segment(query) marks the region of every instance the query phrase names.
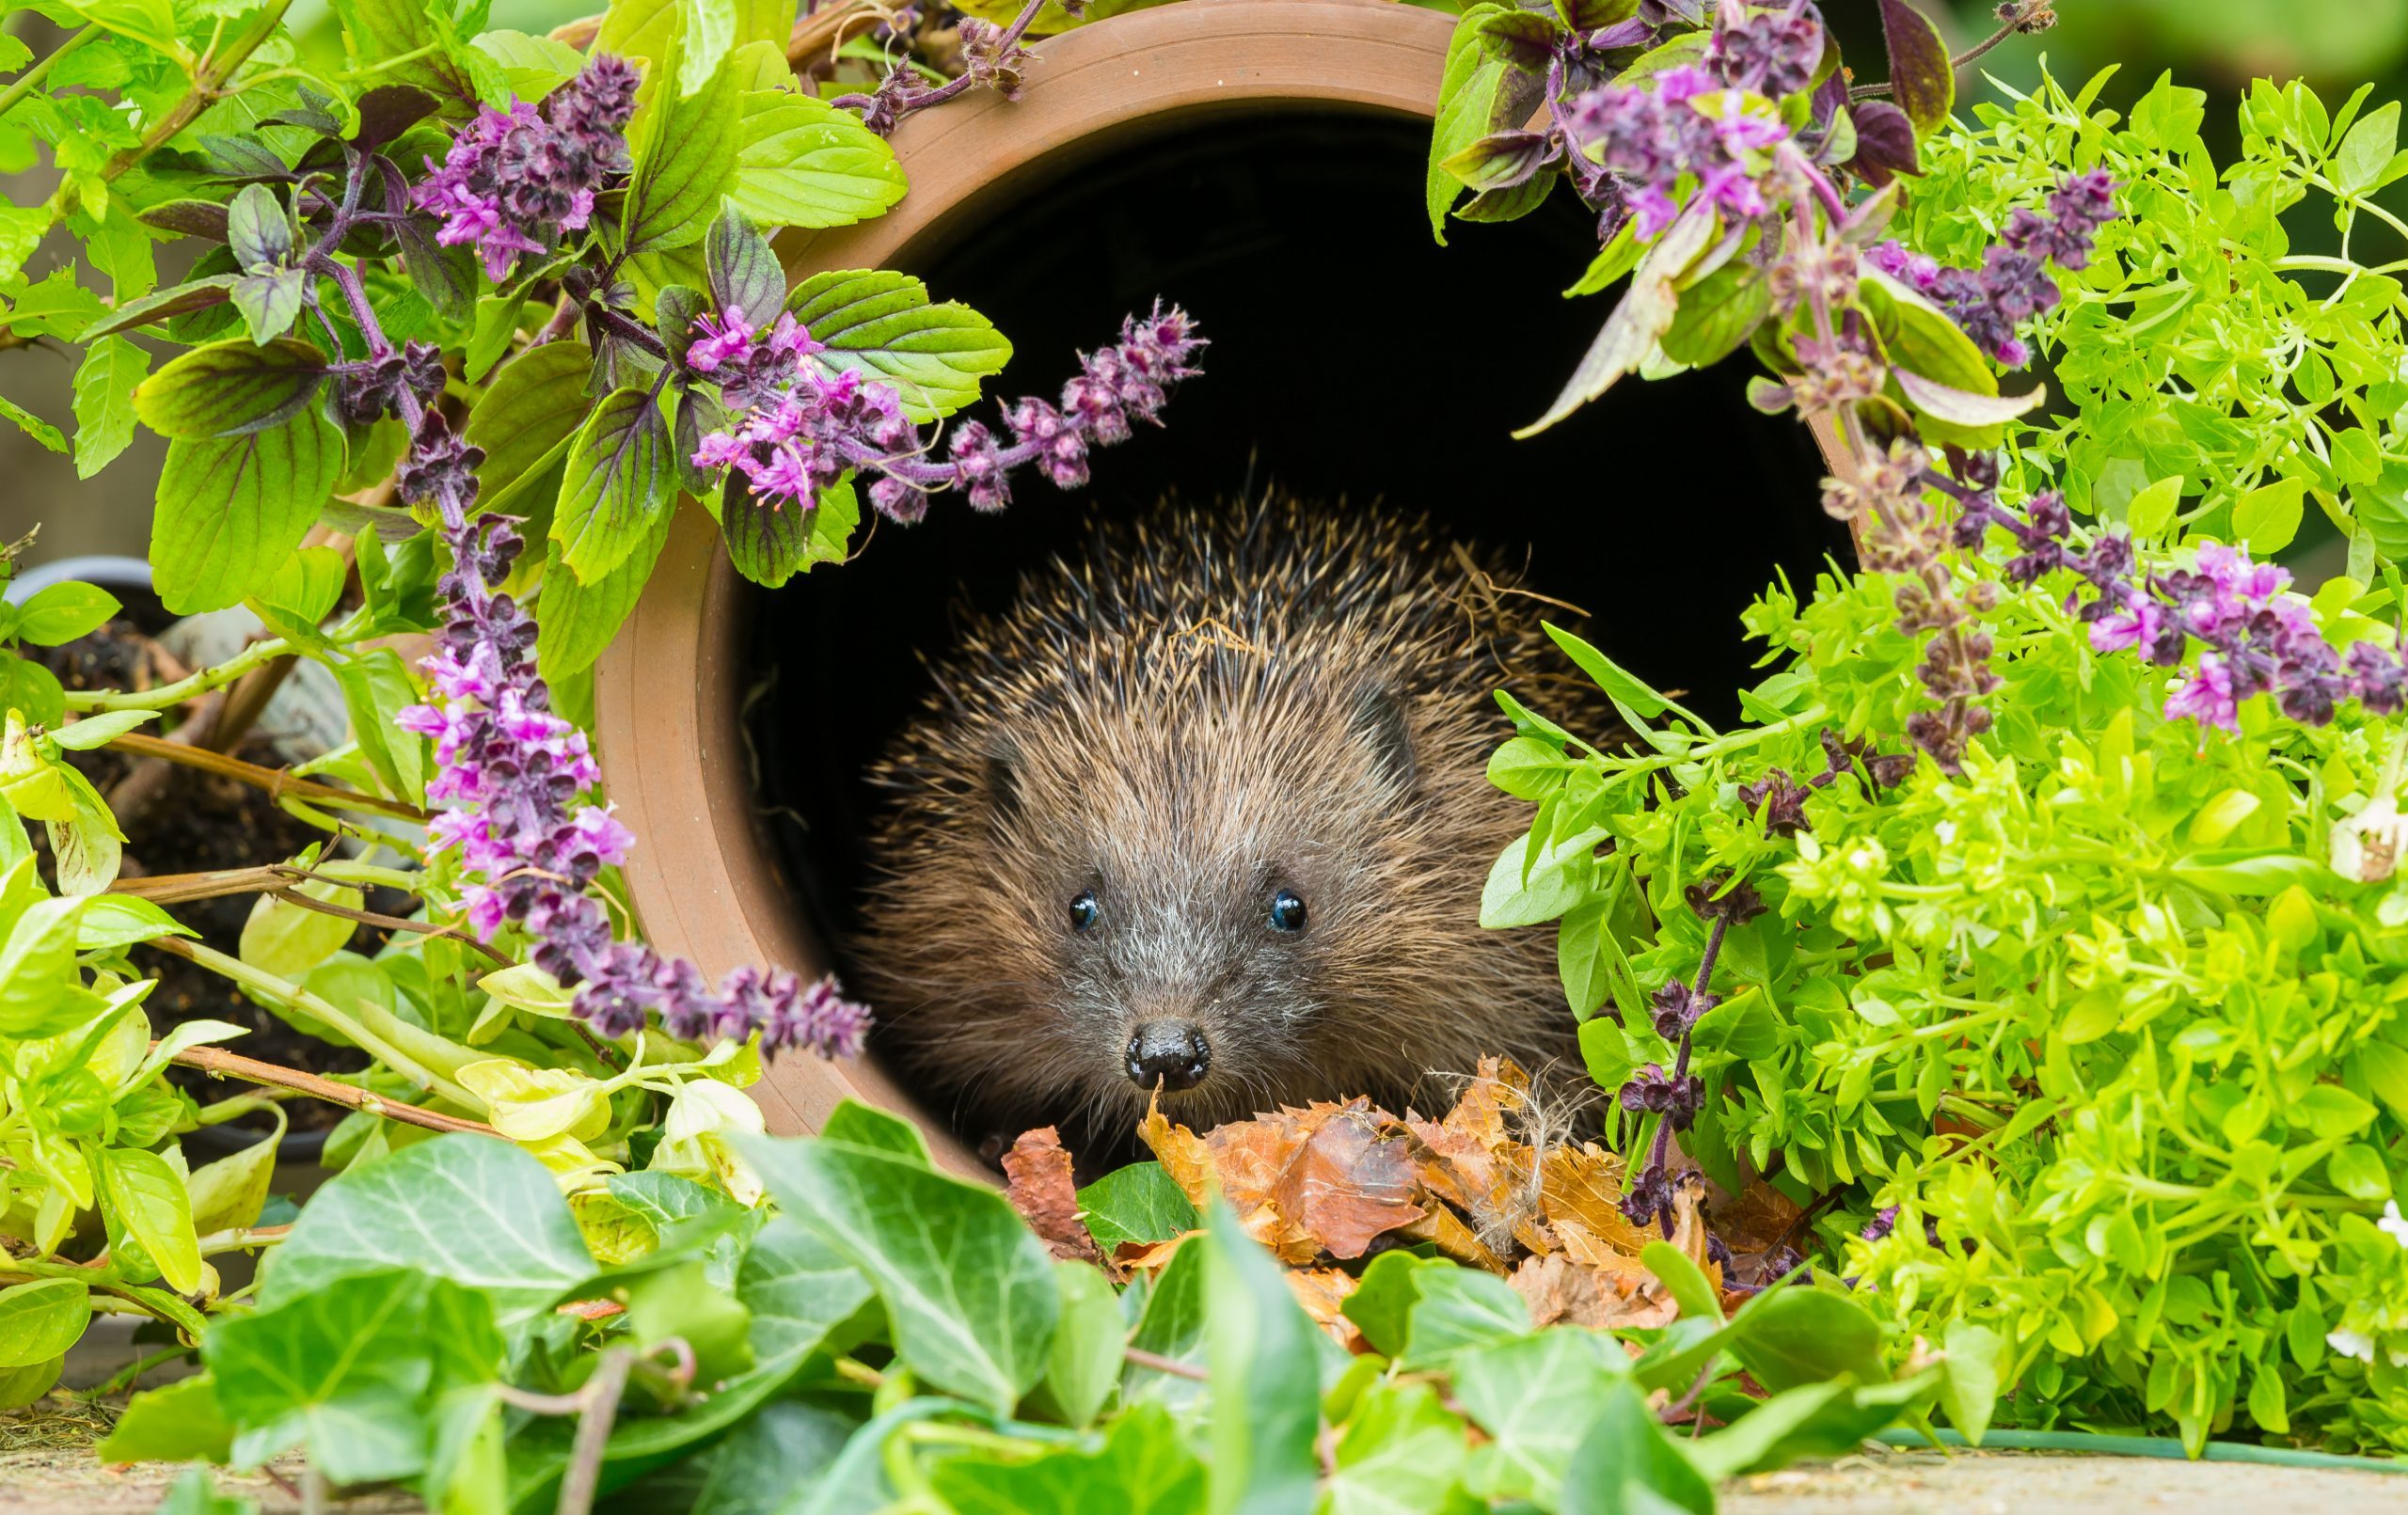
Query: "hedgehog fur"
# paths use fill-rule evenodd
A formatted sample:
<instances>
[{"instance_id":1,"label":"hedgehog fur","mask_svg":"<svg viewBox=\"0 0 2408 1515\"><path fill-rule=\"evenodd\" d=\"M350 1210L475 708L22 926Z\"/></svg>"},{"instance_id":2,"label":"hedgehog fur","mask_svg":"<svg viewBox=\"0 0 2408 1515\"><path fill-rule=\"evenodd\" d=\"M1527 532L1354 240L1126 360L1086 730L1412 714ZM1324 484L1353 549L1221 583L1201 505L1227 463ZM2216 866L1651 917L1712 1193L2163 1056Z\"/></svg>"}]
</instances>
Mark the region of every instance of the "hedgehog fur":
<instances>
[{"instance_id":1,"label":"hedgehog fur","mask_svg":"<svg viewBox=\"0 0 2408 1515\"><path fill-rule=\"evenodd\" d=\"M871 774L890 799L872 834L873 875L854 975L882 1018L881 1046L929 1101L974 1135L1055 1123L1088 1147L1125 1140L1154 1097L1174 1118L1199 1128L1286 1103L1368 1095L1392 1108L1434 1108L1484 1054L1504 1054L1549 1079L1579 1080L1575 1026L1560 988L1553 932L1482 930L1480 892L1497 855L1528 827L1529 809L1485 781L1488 755L1506 734L1491 691L1590 706L1507 576L1411 515L1269 499L1254 507L1164 506L1102 527L1084 559L1056 560L1025 578L1012 609L974 623L935 671L935 689ZM1165 1026L1195 1047L1193 1065L1155 1077Z\"/></svg>"}]
</instances>

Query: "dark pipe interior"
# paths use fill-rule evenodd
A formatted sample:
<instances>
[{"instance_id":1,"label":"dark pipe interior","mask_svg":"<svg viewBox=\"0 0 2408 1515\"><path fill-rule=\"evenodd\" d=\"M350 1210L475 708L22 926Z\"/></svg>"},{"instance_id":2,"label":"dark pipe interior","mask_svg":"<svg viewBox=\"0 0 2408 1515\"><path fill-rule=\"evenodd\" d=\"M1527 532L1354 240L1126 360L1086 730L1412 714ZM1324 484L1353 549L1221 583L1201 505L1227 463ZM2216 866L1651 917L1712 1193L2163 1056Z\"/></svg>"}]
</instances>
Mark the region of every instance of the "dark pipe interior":
<instances>
[{"instance_id":1,"label":"dark pipe interior","mask_svg":"<svg viewBox=\"0 0 2408 1515\"><path fill-rule=\"evenodd\" d=\"M1175 395L1163 428L1095 454L1092 488L1073 498L1029 476L1007 513L981 517L942 496L927 521L909 530L883 524L855 562L812 573L760 599L753 656L771 686L752 718L767 810L803 905L842 957L870 797L860 775L926 690L919 661L947 648L958 603L1001 609L1026 566L1076 544L1087 512L1135 510L1174 490L1187 499L1236 499L1272 485L1363 508L1412 507L1529 566L1529 586L1590 610L1589 634L1623 664L1719 719L1737 710L1731 690L1753 680L1737 616L1779 568L1803 588L1846 537L1818 509L1820 466L1802 426L1752 412L1742 398L1748 359L1656 384L1631 380L1550 433L1516 443L1510 431L1540 415L1599 328L1613 297L1560 298L1596 248L1592 219L1564 193L1517 223L1451 226L1449 247L1433 245L1421 203L1427 126L1366 117L1288 116L1190 127L1099 162L1012 205L922 271L935 297L970 303L1013 339L1017 353L990 396L1056 392L1079 351L1111 340L1122 317L1162 296L1187 307L1212 339L1202 377Z\"/></svg>"}]
</instances>

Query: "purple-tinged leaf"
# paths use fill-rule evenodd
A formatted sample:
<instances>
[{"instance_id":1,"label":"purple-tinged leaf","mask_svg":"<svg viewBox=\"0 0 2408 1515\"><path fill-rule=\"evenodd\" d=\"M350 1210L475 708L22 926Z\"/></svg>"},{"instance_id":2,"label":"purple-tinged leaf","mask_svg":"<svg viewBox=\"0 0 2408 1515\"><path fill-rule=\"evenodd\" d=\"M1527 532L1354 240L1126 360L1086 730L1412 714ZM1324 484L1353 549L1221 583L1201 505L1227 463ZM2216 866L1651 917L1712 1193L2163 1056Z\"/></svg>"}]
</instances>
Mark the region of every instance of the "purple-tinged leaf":
<instances>
[{"instance_id":1,"label":"purple-tinged leaf","mask_svg":"<svg viewBox=\"0 0 2408 1515\"><path fill-rule=\"evenodd\" d=\"M1856 129L1857 151L1847 166L1867 182L1877 187L1888 184L1896 174L1916 175L1920 173L1915 127L1904 110L1885 101L1865 101L1849 108Z\"/></svg>"},{"instance_id":2,"label":"purple-tinged leaf","mask_svg":"<svg viewBox=\"0 0 2408 1515\"><path fill-rule=\"evenodd\" d=\"M359 126L351 142L360 151L374 152L396 139L420 121L435 114L441 103L429 91L408 85L385 85L370 90L358 99Z\"/></svg>"},{"instance_id":3,"label":"purple-tinged leaf","mask_svg":"<svg viewBox=\"0 0 2408 1515\"><path fill-rule=\"evenodd\" d=\"M705 249L706 270L715 315L729 309L740 310L748 324L757 327L771 323L782 309L788 291L784 269L766 240L733 206L724 206L706 234Z\"/></svg>"},{"instance_id":4,"label":"purple-tinged leaf","mask_svg":"<svg viewBox=\"0 0 2408 1515\"><path fill-rule=\"evenodd\" d=\"M1893 100L1910 120L1918 136L1931 133L1946 120L1953 107L1955 93L1954 69L1946 44L1934 24L1906 0L1879 0Z\"/></svg>"},{"instance_id":5,"label":"purple-tinged leaf","mask_svg":"<svg viewBox=\"0 0 2408 1515\"><path fill-rule=\"evenodd\" d=\"M2046 385L2038 385L2026 394L2014 396L1975 394L1924 378L1904 368L1891 370L1905 395L1919 409L1939 419L1971 427L1992 426L2018 418L2046 402Z\"/></svg>"},{"instance_id":6,"label":"purple-tinged leaf","mask_svg":"<svg viewBox=\"0 0 2408 1515\"><path fill-rule=\"evenodd\" d=\"M1458 219L1477 223L1493 223L1510 221L1528 214L1543 204L1560 176L1549 174L1534 177L1515 185L1481 191L1455 213Z\"/></svg>"},{"instance_id":7,"label":"purple-tinged leaf","mask_svg":"<svg viewBox=\"0 0 2408 1515\"><path fill-rule=\"evenodd\" d=\"M79 341L89 341L100 337L223 303L230 299L235 276L228 273L197 279L119 306L75 339Z\"/></svg>"},{"instance_id":8,"label":"purple-tinged leaf","mask_svg":"<svg viewBox=\"0 0 2408 1515\"><path fill-rule=\"evenodd\" d=\"M264 144L252 138L216 134L197 134L192 139L201 151L206 169L216 177L238 180L278 179L290 177L291 171L283 160Z\"/></svg>"},{"instance_id":9,"label":"purple-tinged leaf","mask_svg":"<svg viewBox=\"0 0 2408 1515\"><path fill-rule=\"evenodd\" d=\"M201 238L221 242L226 241L229 212L226 205L200 199L177 199L160 203L139 213L136 218L146 225L182 236Z\"/></svg>"},{"instance_id":10,"label":"purple-tinged leaf","mask_svg":"<svg viewBox=\"0 0 2408 1515\"><path fill-rule=\"evenodd\" d=\"M1783 414L1792 408L1795 402L1794 393L1790 387L1772 379L1759 375L1750 378L1746 391L1747 399L1752 408L1768 415Z\"/></svg>"},{"instance_id":11,"label":"purple-tinged leaf","mask_svg":"<svg viewBox=\"0 0 2408 1515\"><path fill-rule=\"evenodd\" d=\"M1440 166L1477 192L1511 188L1527 182L1546 160L1549 143L1546 134L1518 130L1494 132L1447 158Z\"/></svg>"},{"instance_id":12,"label":"purple-tinged leaf","mask_svg":"<svg viewBox=\"0 0 2408 1515\"><path fill-rule=\"evenodd\" d=\"M1550 16L1534 11L1508 10L1482 17L1473 26L1481 46L1490 55L1527 72L1543 73L1553 59L1555 49L1564 31Z\"/></svg>"},{"instance_id":13,"label":"purple-tinged leaf","mask_svg":"<svg viewBox=\"0 0 2408 1515\"><path fill-rule=\"evenodd\" d=\"M1712 212L1702 201L1681 213L1641 258L1625 294L1558 397L1540 419L1513 434L1519 439L1545 430L1607 390L1616 380L1639 369L1678 313L1678 296L1673 286L1705 246L1717 225Z\"/></svg>"}]
</instances>

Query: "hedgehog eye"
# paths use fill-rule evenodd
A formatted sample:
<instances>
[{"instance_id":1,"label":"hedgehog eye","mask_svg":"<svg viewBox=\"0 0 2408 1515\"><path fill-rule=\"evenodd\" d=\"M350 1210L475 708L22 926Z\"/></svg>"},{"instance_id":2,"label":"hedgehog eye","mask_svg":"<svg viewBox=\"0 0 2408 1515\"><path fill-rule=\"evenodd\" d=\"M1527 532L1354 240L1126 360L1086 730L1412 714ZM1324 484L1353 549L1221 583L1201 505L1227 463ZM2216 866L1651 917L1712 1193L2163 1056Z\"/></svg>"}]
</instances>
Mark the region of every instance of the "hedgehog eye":
<instances>
[{"instance_id":1,"label":"hedgehog eye","mask_svg":"<svg viewBox=\"0 0 2408 1515\"><path fill-rule=\"evenodd\" d=\"M1305 901L1291 890L1280 889L1271 897L1269 918L1270 923L1275 930L1286 933L1302 931L1307 923L1307 912Z\"/></svg>"},{"instance_id":2,"label":"hedgehog eye","mask_svg":"<svg viewBox=\"0 0 2408 1515\"><path fill-rule=\"evenodd\" d=\"M1073 930L1083 932L1092 927L1100 916L1100 907L1095 892L1086 889L1075 896L1069 904L1069 910L1070 923Z\"/></svg>"}]
</instances>

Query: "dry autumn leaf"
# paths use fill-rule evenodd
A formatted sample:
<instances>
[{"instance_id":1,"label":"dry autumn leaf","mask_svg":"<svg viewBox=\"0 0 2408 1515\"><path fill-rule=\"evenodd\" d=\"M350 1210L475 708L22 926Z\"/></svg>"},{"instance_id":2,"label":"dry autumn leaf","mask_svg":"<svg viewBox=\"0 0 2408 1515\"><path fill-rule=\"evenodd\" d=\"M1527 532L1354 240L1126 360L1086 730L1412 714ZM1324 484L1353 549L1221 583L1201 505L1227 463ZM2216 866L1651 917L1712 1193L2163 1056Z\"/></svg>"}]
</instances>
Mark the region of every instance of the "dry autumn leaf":
<instances>
[{"instance_id":1,"label":"dry autumn leaf","mask_svg":"<svg viewBox=\"0 0 2408 1515\"><path fill-rule=\"evenodd\" d=\"M1007 1181L1006 1197L1056 1257L1102 1264L1106 1262L1080 1214L1070 1154L1061 1144L1056 1128L1047 1127L1022 1133L1002 1160Z\"/></svg>"}]
</instances>

